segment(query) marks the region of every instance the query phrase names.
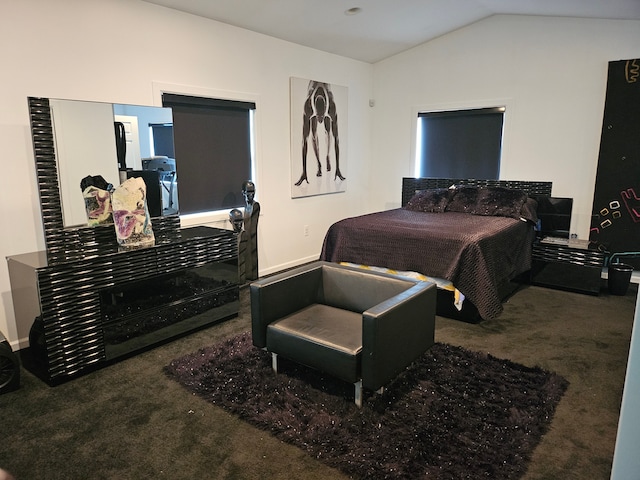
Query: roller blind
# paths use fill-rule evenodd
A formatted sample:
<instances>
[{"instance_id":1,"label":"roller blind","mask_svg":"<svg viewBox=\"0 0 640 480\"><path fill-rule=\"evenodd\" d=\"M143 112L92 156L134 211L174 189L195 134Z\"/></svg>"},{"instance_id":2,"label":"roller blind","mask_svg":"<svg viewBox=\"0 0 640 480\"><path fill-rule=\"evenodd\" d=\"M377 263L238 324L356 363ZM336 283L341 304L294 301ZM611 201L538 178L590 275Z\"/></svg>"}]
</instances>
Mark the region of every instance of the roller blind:
<instances>
[{"instance_id":1,"label":"roller blind","mask_svg":"<svg viewBox=\"0 0 640 480\"><path fill-rule=\"evenodd\" d=\"M419 175L425 177L495 179L499 177L504 107L498 107L455 111L419 113L418 132L419 143L418 154Z\"/></svg>"},{"instance_id":2,"label":"roller blind","mask_svg":"<svg viewBox=\"0 0 640 480\"><path fill-rule=\"evenodd\" d=\"M179 197L180 214L198 213L238 207L245 205L241 190L243 182L251 179L251 148L250 113L256 108L255 103L171 94L163 94L163 106L173 108L173 128Z\"/></svg>"}]
</instances>

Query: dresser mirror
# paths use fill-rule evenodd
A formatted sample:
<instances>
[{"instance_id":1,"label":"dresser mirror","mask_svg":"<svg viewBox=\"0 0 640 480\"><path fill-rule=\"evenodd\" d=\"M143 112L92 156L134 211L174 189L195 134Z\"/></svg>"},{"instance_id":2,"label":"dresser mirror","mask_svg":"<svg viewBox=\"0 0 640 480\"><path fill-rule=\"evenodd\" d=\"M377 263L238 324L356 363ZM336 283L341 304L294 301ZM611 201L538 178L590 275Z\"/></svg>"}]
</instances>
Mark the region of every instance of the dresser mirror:
<instances>
[{"instance_id":1,"label":"dresser mirror","mask_svg":"<svg viewBox=\"0 0 640 480\"><path fill-rule=\"evenodd\" d=\"M114 186L119 185L129 175L145 175L145 181L156 180L147 187L149 194L160 194L160 199L155 199L150 206L152 217L177 213L177 184L173 144L171 108L166 108L57 99L50 99L50 103L64 227L77 227L86 223L86 213L80 183L83 177L99 175Z\"/></svg>"},{"instance_id":2,"label":"dresser mirror","mask_svg":"<svg viewBox=\"0 0 640 480\"><path fill-rule=\"evenodd\" d=\"M129 177L143 177L147 186L147 201L154 231L172 231L179 228L178 204L178 183L173 145L172 111L168 108L29 97L29 107L37 177L42 213L47 253L49 263L97 252L104 245L111 246L115 244L114 225L87 226L87 216L80 181L87 176L102 176L106 182L116 186Z\"/></svg>"}]
</instances>

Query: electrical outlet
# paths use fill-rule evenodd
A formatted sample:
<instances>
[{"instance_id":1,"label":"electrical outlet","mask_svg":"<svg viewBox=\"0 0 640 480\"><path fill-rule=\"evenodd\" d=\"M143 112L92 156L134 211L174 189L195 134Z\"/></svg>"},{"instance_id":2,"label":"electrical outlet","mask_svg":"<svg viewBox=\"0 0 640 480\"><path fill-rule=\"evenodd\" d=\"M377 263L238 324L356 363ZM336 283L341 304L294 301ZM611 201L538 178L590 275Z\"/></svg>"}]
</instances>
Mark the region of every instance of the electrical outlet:
<instances>
[{"instance_id":1,"label":"electrical outlet","mask_svg":"<svg viewBox=\"0 0 640 480\"><path fill-rule=\"evenodd\" d=\"M309 225L304 225L304 231L303 229L304 235L305 236L309 236Z\"/></svg>"}]
</instances>

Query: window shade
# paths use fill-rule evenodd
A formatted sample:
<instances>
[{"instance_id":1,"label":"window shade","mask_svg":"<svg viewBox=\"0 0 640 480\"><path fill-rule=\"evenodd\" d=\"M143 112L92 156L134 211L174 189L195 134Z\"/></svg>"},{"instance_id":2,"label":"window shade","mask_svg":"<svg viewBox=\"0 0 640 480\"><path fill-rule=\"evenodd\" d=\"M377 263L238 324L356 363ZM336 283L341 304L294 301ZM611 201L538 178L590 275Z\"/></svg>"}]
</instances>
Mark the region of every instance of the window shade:
<instances>
[{"instance_id":1,"label":"window shade","mask_svg":"<svg viewBox=\"0 0 640 480\"><path fill-rule=\"evenodd\" d=\"M180 213L185 214L212 211L243 206L244 200L241 190L244 181L251 179L251 158L250 113L255 107L254 103L211 98L169 94L163 94L163 106L172 108L176 166L179 189L179 199Z\"/></svg>"},{"instance_id":2,"label":"window shade","mask_svg":"<svg viewBox=\"0 0 640 480\"><path fill-rule=\"evenodd\" d=\"M420 113L421 125L420 135L422 139L420 163L420 175L426 177L493 179L499 178L502 133L504 109L499 107L445 112Z\"/></svg>"}]
</instances>

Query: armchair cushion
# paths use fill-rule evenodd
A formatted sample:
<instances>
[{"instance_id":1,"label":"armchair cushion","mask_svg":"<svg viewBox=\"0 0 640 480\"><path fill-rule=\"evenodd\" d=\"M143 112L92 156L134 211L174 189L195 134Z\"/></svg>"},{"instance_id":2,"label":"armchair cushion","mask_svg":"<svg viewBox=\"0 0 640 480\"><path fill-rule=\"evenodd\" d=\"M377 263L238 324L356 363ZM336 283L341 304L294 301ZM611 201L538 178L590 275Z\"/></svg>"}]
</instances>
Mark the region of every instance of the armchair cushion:
<instances>
[{"instance_id":1,"label":"armchair cushion","mask_svg":"<svg viewBox=\"0 0 640 480\"><path fill-rule=\"evenodd\" d=\"M278 352L294 361L320 370L351 383L358 381L360 368L359 361L362 348L362 317L357 313L320 304L314 304L269 325L267 337L267 351Z\"/></svg>"}]
</instances>

